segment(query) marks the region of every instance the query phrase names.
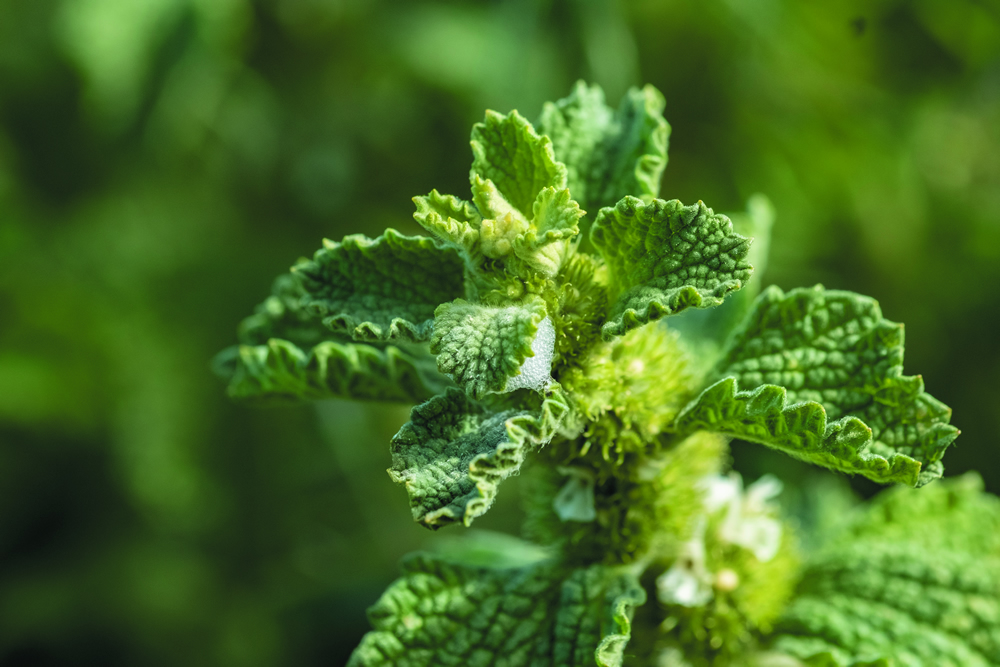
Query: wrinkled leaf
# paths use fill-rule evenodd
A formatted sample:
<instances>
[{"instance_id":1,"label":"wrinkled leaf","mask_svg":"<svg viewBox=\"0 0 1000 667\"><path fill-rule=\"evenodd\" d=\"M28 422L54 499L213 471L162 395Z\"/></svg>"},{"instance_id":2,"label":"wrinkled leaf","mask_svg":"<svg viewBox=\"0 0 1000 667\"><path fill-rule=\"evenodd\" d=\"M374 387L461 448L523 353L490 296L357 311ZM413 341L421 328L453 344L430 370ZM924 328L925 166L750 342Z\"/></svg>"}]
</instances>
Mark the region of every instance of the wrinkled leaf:
<instances>
[{"instance_id":1,"label":"wrinkled leaf","mask_svg":"<svg viewBox=\"0 0 1000 667\"><path fill-rule=\"evenodd\" d=\"M439 239L464 251L471 260L475 260L478 254L479 234L482 218L471 203L450 195L441 195L436 189L426 196L413 198L417 210L414 214L414 219L423 227Z\"/></svg>"},{"instance_id":2,"label":"wrinkled leaf","mask_svg":"<svg viewBox=\"0 0 1000 667\"><path fill-rule=\"evenodd\" d=\"M301 276L294 273L288 273L279 276L273 283L271 295L255 308L254 314L244 319L238 327L238 337L241 344L248 345L262 345L272 338L281 338L292 342L299 346L306 347L314 345L332 336L330 330L323 325L319 317L305 306L308 297L301 283Z\"/></svg>"},{"instance_id":3,"label":"wrinkled leaf","mask_svg":"<svg viewBox=\"0 0 1000 667\"><path fill-rule=\"evenodd\" d=\"M617 297L601 332L606 340L660 318L680 312L689 307L705 308L719 305L729 293L741 288L751 276L752 268L746 259L751 240L733 232L729 218L715 214L702 203L685 207L678 201L653 200L649 205L634 197L625 197L614 207L601 210L591 231L591 240L608 264L612 292Z\"/></svg>"},{"instance_id":4,"label":"wrinkled leaf","mask_svg":"<svg viewBox=\"0 0 1000 667\"><path fill-rule=\"evenodd\" d=\"M405 485L415 520L431 528L438 528L452 522L470 523L489 509L495 497L499 483L518 471L530 451L550 441L570 409L560 389L556 386L548 394L537 411L519 410L492 411L486 406L473 400L463 391L452 388L413 409L410 422L404 425L391 442L392 466L388 471L392 479Z\"/></svg>"},{"instance_id":5,"label":"wrinkled leaf","mask_svg":"<svg viewBox=\"0 0 1000 667\"><path fill-rule=\"evenodd\" d=\"M473 200L483 218L478 229L479 251L488 258L505 260L516 273L523 273L514 258L536 271L552 277L557 273L570 247L570 240L579 233L578 221L583 213L566 188L565 166L554 160L550 139L537 134L532 126L515 111L505 115L488 112L484 123L477 124L473 129L472 144L475 157L471 173Z\"/></svg>"},{"instance_id":6,"label":"wrinkled leaf","mask_svg":"<svg viewBox=\"0 0 1000 667\"><path fill-rule=\"evenodd\" d=\"M819 286L784 292L773 286L761 294L746 320L731 339L715 374L724 378L708 388L680 414L676 425L681 430L707 429L774 447L801 459L844 472L859 473L881 483L896 482L918 487L942 475L940 459L948 445L958 436L958 430L948 424L951 410L924 392L920 376L903 376L903 326L883 319L877 301L848 292L825 290Z\"/></svg>"},{"instance_id":7,"label":"wrinkled leaf","mask_svg":"<svg viewBox=\"0 0 1000 667\"><path fill-rule=\"evenodd\" d=\"M348 663L349 667L416 667L502 665L509 667L620 667L631 632L631 620L635 609L647 599L634 573L599 565L568 571L548 562L517 569L503 569L459 564L419 553L404 561L402 578L394 582L368 613L374 629L366 635Z\"/></svg>"},{"instance_id":8,"label":"wrinkled leaf","mask_svg":"<svg viewBox=\"0 0 1000 667\"><path fill-rule=\"evenodd\" d=\"M775 649L802 658L827 654L835 661L820 662L814 659L810 664L850 665L857 661L890 657L897 666L952 665L967 667L1000 666L1000 559L937 550L914 544L873 541L854 543L816 557L805 573L797 595L778 624Z\"/></svg>"},{"instance_id":9,"label":"wrinkled leaf","mask_svg":"<svg viewBox=\"0 0 1000 667\"><path fill-rule=\"evenodd\" d=\"M327 341L318 344L307 353L290 341L272 339L263 345L243 345L233 350L233 366L227 392L233 399L246 400L272 399L279 400L316 400L336 398L414 403L423 401L444 390L451 383L436 371L433 358L428 355L411 354L394 346L379 349L370 345Z\"/></svg>"},{"instance_id":10,"label":"wrinkled leaf","mask_svg":"<svg viewBox=\"0 0 1000 667\"><path fill-rule=\"evenodd\" d=\"M363 341L422 341L430 338L435 307L464 295L463 262L457 250L425 237L409 237L390 229L374 240L361 235L346 236L342 242L324 241L324 247L315 253L313 260L301 262L293 268L307 294L304 304L321 317L323 322L331 331Z\"/></svg>"},{"instance_id":11,"label":"wrinkled leaf","mask_svg":"<svg viewBox=\"0 0 1000 667\"><path fill-rule=\"evenodd\" d=\"M595 212L605 206L612 206L628 194L648 201L659 195L661 175L667 163L667 148L670 129L662 114L665 105L662 95L652 86L629 89L616 112L606 105L603 90L597 85L588 86L580 81L569 96L554 103L546 103L537 124L539 132L551 138L556 158L566 165L568 186L573 197L586 210Z\"/></svg>"},{"instance_id":12,"label":"wrinkled leaf","mask_svg":"<svg viewBox=\"0 0 1000 667\"><path fill-rule=\"evenodd\" d=\"M534 269L548 276L556 275L571 248L571 241L579 232L578 222L583 213L576 202L570 198L570 190L564 189L545 188L540 193L533 205L533 219L524 234L515 238L513 244L514 254Z\"/></svg>"},{"instance_id":13,"label":"wrinkled leaf","mask_svg":"<svg viewBox=\"0 0 1000 667\"><path fill-rule=\"evenodd\" d=\"M544 301L536 297L519 304L502 307L493 307L467 302L461 299L441 305L435 313L434 332L431 341L431 352L437 355L438 369L451 378L473 396L479 398L489 392L502 392L509 378L516 375L527 357L533 356L532 346L540 321L546 317Z\"/></svg>"},{"instance_id":14,"label":"wrinkled leaf","mask_svg":"<svg viewBox=\"0 0 1000 667\"><path fill-rule=\"evenodd\" d=\"M531 124L514 110L506 115L487 110L484 122L478 123L473 127L471 143L474 157L470 178L474 185L489 180L495 188L488 193L478 191L475 202L484 218L496 218L512 211L527 219L531 217L533 204L541 191L548 187L562 189L566 187L566 167L555 160L550 139L535 132Z\"/></svg>"},{"instance_id":15,"label":"wrinkled leaf","mask_svg":"<svg viewBox=\"0 0 1000 667\"><path fill-rule=\"evenodd\" d=\"M774 220L774 209L767 197L759 193L751 196L744 211L726 214L732 221L734 232L753 239L746 258L753 268L752 276L741 289L717 307L709 309L690 309L671 319L670 326L681 333L689 344L701 348L703 354L715 354L735 327L740 324L760 291L766 269L772 228Z\"/></svg>"},{"instance_id":16,"label":"wrinkled leaf","mask_svg":"<svg viewBox=\"0 0 1000 667\"><path fill-rule=\"evenodd\" d=\"M806 659L807 664L845 667L860 664L890 664L896 667L933 665L1000 666L1000 511L1000 499L984 492L977 474L944 480L921 491L897 487L883 492L867 505L859 508L846 530L835 535L807 567L795 599L776 628L775 649ZM873 662L880 655L890 659L886 663Z\"/></svg>"}]
</instances>

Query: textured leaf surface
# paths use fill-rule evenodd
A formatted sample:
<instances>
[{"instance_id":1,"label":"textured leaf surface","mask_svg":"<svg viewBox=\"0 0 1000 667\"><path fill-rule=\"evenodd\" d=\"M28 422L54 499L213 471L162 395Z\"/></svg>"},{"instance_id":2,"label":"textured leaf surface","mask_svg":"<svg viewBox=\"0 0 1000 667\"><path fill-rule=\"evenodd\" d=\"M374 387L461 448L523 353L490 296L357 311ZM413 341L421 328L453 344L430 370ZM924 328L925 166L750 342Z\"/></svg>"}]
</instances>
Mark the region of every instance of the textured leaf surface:
<instances>
[{"instance_id":1,"label":"textured leaf surface","mask_svg":"<svg viewBox=\"0 0 1000 667\"><path fill-rule=\"evenodd\" d=\"M844 472L859 473L879 482L899 482L918 487L942 475L940 457L959 432L948 424L951 410L924 392L920 376L903 376L903 326L885 320L875 300L848 292L828 291L819 286L784 292L773 286L760 295L743 326L735 332L717 369L717 376L728 376L709 387L677 417L680 430L704 429L713 430L780 449L798 458Z\"/></svg>"},{"instance_id":2,"label":"textured leaf surface","mask_svg":"<svg viewBox=\"0 0 1000 667\"><path fill-rule=\"evenodd\" d=\"M405 236L391 229L374 240L361 235L346 236L342 242L326 241L311 261L302 262L292 269L301 277L307 297L304 301L311 311L317 313L329 330L363 341L421 341L430 338L435 307L464 295L463 264L458 251L452 247L443 247L431 238Z\"/></svg>"},{"instance_id":3,"label":"textured leaf surface","mask_svg":"<svg viewBox=\"0 0 1000 667\"><path fill-rule=\"evenodd\" d=\"M513 246L514 254L534 269L548 276L556 275L571 248L571 241L579 232L578 222L584 213L576 202L570 198L570 190L564 189L545 188L540 193L533 206L533 218L526 232L514 240Z\"/></svg>"},{"instance_id":4,"label":"textured leaf surface","mask_svg":"<svg viewBox=\"0 0 1000 667\"><path fill-rule=\"evenodd\" d=\"M474 185L489 180L496 189L492 196L481 191L475 201L484 218L494 218L502 216L512 210L530 220L533 205L540 192L547 187L562 189L566 187L566 167L555 159L550 139L535 132L532 125L515 111L505 115L487 110L484 122L476 124L473 129L471 143L474 156L470 177Z\"/></svg>"},{"instance_id":5,"label":"textured leaf surface","mask_svg":"<svg viewBox=\"0 0 1000 667\"><path fill-rule=\"evenodd\" d=\"M470 251L470 257L476 257L476 249L488 258L504 260L515 273L524 274L518 260L534 270L552 277L557 273L569 249L569 241L579 232L578 221L583 214L567 188L565 167L554 159L550 139L537 134L531 124L515 112L505 115L487 111L486 121L474 127L472 138L474 161L471 173L473 200L483 218L479 224L478 247Z\"/></svg>"},{"instance_id":6,"label":"textured leaf surface","mask_svg":"<svg viewBox=\"0 0 1000 667\"><path fill-rule=\"evenodd\" d=\"M479 241L479 232L482 220L477 210L471 203L450 195L442 195L436 189L426 196L413 198L417 210L414 214L414 219L424 228L439 239L464 251L471 260L477 257Z\"/></svg>"},{"instance_id":7,"label":"textured leaf surface","mask_svg":"<svg viewBox=\"0 0 1000 667\"><path fill-rule=\"evenodd\" d=\"M799 595L779 625L775 645L786 652L803 657L816 653L807 663L835 667L853 665L864 656L885 655L895 667L914 665L1000 665L1000 499L983 492L983 482L974 472L918 491L899 487L882 492L848 519L847 526L828 540L827 548L814 558L800 584Z\"/></svg>"},{"instance_id":8,"label":"textured leaf surface","mask_svg":"<svg viewBox=\"0 0 1000 667\"><path fill-rule=\"evenodd\" d=\"M445 389L451 383L436 371L433 358L428 355L412 355L392 345L380 350L372 345L326 341L318 344L307 353L290 341L272 339L263 345L239 347L234 370L227 391L232 398L243 400L273 399L282 400L316 400L334 398L405 402L410 403L424 401Z\"/></svg>"},{"instance_id":9,"label":"textured leaf surface","mask_svg":"<svg viewBox=\"0 0 1000 667\"><path fill-rule=\"evenodd\" d=\"M653 200L648 206L635 197L626 197L614 207L601 209L591 231L591 240L608 264L613 290L617 298L602 329L603 336L607 339L690 307L706 308L721 304L726 295L741 288L750 277L752 268L746 259L751 240L735 233L728 218L715 214L702 203L685 207L678 201Z\"/></svg>"},{"instance_id":10,"label":"textured leaf surface","mask_svg":"<svg viewBox=\"0 0 1000 667\"><path fill-rule=\"evenodd\" d=\"M537 412L510 410L495 412L475 401L462 391L452 388L413 409L410 420L392 440L392 465L388 472L393 480L405 485L415 520L433 529L454 522L470 523L488 510L494 499L500 482L518 471L528 453L551 439L568 412L570 407L557 386L546 397Z\"/></svg>"},{"instance_id":11,"label":"textured leaf surface","mask_svg":"<svg viewBox=\"0 0 1000 667\"><path fill-rule=\"evenodd\" d=\"M532 346L540 321L546 317L544 302L537 297L520 304L503 307L492 307L470 303L460 299L440 306L435 313L434 332L431 341L431 351L436 355L439 370L451 377L468 392L478 398L489 392L499 392L503 390L509 378L515 376L526 358L533 355Z\"/></svg>"},{"instance_id":12,"label":"textured leaf surface","mask_svg":"<svg viewBox=\"0 0 1000 667\"><path fill-rule=\"evenodd\" d=\"M1000 499L983 492L982 480L973 473L919 490L896 488L885 491L864 507L812 562L803 576L797 596L777 628L775 648L806 659L809 665L847 666L878 656L887 656L894 667L933 665L972 667L1000 664Z\"/></svg>"},{"instance_id":13,"label":"textured leaf surface","mask_svg":"<svg viewBox=\"0 0 1000 667\"><path fill-rule=\"evenodd\" d=\"M586 210L595 212L603 206L612 206L628 194L648 200L659 194L661 176L667 162L667 148L670 129L662 114L665 105L662 95L652 86L629 90L616 112L606 105L604 94L599 86L578 82L569 96L554 103L546 103L537 124L540 132L551 138L556 158L567 166L567 184L574 198Z\"/></svg>"},{"instance_id":14,"label":"textured leaf surface","mask_svg":"<svg viewBox=\"0 0 1000 667\"><path fill-rule=\"evenodd\" d=\"M753 239L746 258L753 267L752 277L739 291L729 297L720 306L709 309L690 309L670 320L670 326L681 333L689 344L702 349L706 355L715 355L735 328L741 324L760 291L767 265L771 231L774 220L774 210L769 200L760 193L750 196L745 210L726 214L732 221L734 232Z\"/></svg>"},{"instance_id":15,"label":"textured leaf surface","mask_svg":"<svg viewBox=\"0 0 1000 667\"><path fill-rule=\"evenodd\" d=\"M631 630L631 619L635 608L645 602L645 593L633 574L597 565L567 572L548 562L520 569L499 569L461 565L418 553L403 564L404 576L395 582L368 613L375 630L367 634L348 662L350 667L374 667L388 665L403 667L471 666L502 665L506 667L567 667L582 666L620 667Z\"/></svg>"}]
</instances>

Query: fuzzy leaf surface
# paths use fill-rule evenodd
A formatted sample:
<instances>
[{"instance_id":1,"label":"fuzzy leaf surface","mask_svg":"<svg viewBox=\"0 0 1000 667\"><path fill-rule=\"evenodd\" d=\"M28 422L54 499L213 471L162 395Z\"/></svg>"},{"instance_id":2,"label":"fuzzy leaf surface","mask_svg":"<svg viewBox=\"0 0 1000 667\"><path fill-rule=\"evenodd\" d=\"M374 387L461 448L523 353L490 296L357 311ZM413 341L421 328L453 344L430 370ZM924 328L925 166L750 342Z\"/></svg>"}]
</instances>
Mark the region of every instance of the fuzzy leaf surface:
<instances>
[{"instance_id":1,"label":"fuzzy leaf surface","mask_svg":"<svg viewBox=\"0 0 1000 667\"><path fill-rule=\"evenodd\" d=\"M366 635L348 663L349 667L417 667L499 665L510 667L620 667L631 632L631 621L635 608L645 602L646 594L633 574L599 565L567 571L547 562L518 569L503 569L462 565L419 553L404 561L402 578L393 583L368 613L374 629Z\"/></svg>"},{"instance_id":2,"label":"fuzzy leaf surface","mask_svg":"<svg viewBox=\"0 0 1000 667\"><path fill-rule=\"evenodd\" d=\"M516 376L525 359L533 355L532 346L540 321L546 317L544 302L535 297L520 304L503 307L493 307L467 302L461 299L441 305L435 313L434 332L431 341L431 352L437 355L438 370L451 378L473 396L479 398L489 392L502 392L509 377Z\"/></svg>"},{"instance_id":3,"label":"fuzzy leaf surface","mask_svg":"<svg viewBox=\"0 0 1000 667\"><path fill-rule=\"evenodd\" d=\"M883 656L897 667L927 665L1000 666L1000 547L995 533L986 535L1000 520L1000 501L982 492L982 481L973 475L943 481L925 490L898 488L882 493L853 520L854 525L811 560L802 579L796 597L777 626L775 648L800 658L829 655L826 663L813 660L808 664L851 665L855 661Z\"/></svg>"},{"instance_id":4,"label":"fuzzy leaf surface","mask_svg":"<svg viewBox=\"0 0 1000 667\"><path fill-rule=\"evenodd\" d=\"M554 103L546 103L537 124L539 132L551 138L556 158L566 165L568 186L573 196L585 210L596 212L602 207L611 206L627 195L639 197L647 201L659 195L661 177L667 162L667 151L670 127L662 116L665 104L662 94L651 86L629 89L616 112L606 104L604 93L598 85L587 86L583 81L577 83L569 96Z\"/></svg>"},{"instance_id":5,"label":"fuzzy leaf surface","mask_svg":"<svg viewBox=\"0 0 1000 667\"><path fill-rule=\"evenodd\" d=\"M649 205L634 197L625 197L613 208L602 208L591 230L591 241L607 262L611 280L611 289L616 298L601 332L606 340L668 315L676 314L690 307L705 308L719 305L729 293L741 288L751 276L752 268L746 258L751 240L734 232L728 217L716 214L701 202L685 207L678 201L653 200Z\"/></svg>"},{"instance_id":6,"label":"fuzzy leaf surface","mask_svg":"<svg viewBox=\"0 0 1000 667\"><path fill-rule=\"evenodd\" d=\"M412 198L418 210L414 214L414 219L425 229L439 239L464 251L471 260L477 256L480 228L482 219L475 207L471 203L450 195L442 195L436 189L426 196Z\"/></svg>"},{"instance_id":7,"label":"fuzzy leaf surface","mask_svg":"<svg viewBox=\"0 0 1000 667\"><path fill-rule=\"evenodd\" d=\"M303 303L332 331L362 341L422 341L430 338L435 307L464 295L463 262L456 248L442 245L430 238L403 235L389 228L382 236L372 239L359 235L347 236L340 242L325 240L323 248L316 252L312 260L299 263L292 270L301 277L307 296Z\"/></svg>"},{"instance_id":8,"label":"fuzzy leaf surface","mask_svg":"<svg viewBox=\"0 0 1000 667\"><path fill-rule=\"evenodd\" d=\"M238 348L233 371L227 390L230 397L239 400L320 400L334 398L412 403L424 401L447 388L449 381L438 373L430 356L411 354L394 346L387 346L381 349L365 344L323 341L306 352L288 340L272 339L262 345L243 345Z\"/></svg>"},{"instance_id":9,"label":"fuzzy leaf surface","mask_svg":"<svg viewBox=\"0 0 1000 667\"><path fill-rule=\"evenodd\" d=\"M578 220L584 215L566 187L566 167L555 159L549 138L537 134L532 126L515 111L505 115L487 111L486 120L474 127L472 137L474 160L470 176L474 202L482 218L478 231L478 247L468 254L475 258L477 249L485 257L504 261L506 267L516 274L526 276L525 266L551 277L557 274L570 246L569 241L579 233Z\"/></svg>"},{"instance_id":10,"label":"fuzzy leaf surface","mask_svg":"<svg viewBox=\"0 0 1000 667\"><path fill-rule=\"evenodd\" d=\"M502 481L519 470L529 452L550 441L569 411L569 405L557 386L545 398L537 411L519 410L494 411L470 398L465 392L453 388L412 409L410 421L395 435L391 443L392 466L389 470L390 478L406 487L414 520L435 529L453 522L470 523L489 509Z\"/></svg>"},{"instance_id":11,"label":"fuzzy leaf surface","mask_svg":"<svg viewBox=\"0 0 1000 667\"><path fill-rule=\"evenodd\" d=\"M538 134L530 123L515 111L505 115L487 110L484 121L473 126L471 142L474 158L470 176L476 193L478 184L489 180L495 188L492 193L478 192L475 202L484 218L495 218L507 214L511 210L530 220L533 205L540 192L547 187L562 189L566 187L566 167L555 160L550 138Z\"/></svg>"},{"instance_id":12,"label":"fuzzy leaf surface","mask_svg":"<svg viewBox=\"0 0 1000 667\"><path fill-rule=\"evenodd\" d=\"M920 376L903 376L903 327L884 319L875 300L848 292L826 290L819 286L794 290L786 294L774 286L762 292L744 323L733 335L715 373L724 378L708 388L677 417L680 430L707 429L774 447L803 460L848 473L860 473L876 481L921 486L942 475L941 456L959 432L948 424L951 410L925 392Z\"/></svg>"}]
</instances>

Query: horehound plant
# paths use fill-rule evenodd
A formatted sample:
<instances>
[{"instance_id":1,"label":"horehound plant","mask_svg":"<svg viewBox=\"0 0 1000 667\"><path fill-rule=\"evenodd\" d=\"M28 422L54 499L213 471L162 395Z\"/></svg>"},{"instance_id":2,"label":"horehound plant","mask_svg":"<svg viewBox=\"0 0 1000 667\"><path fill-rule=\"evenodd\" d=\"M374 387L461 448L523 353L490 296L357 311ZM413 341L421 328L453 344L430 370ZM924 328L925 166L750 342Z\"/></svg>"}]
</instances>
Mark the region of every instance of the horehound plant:
<instances>
[{"instance_id":1,"label":"horehound plant","mask_svg":"<svg viewBox=\"0 0 1000 667\"><path fill-rule=\"evenodd\" d=\"M903 327L884 318L875 299L821 287L759 290L771 221L770 204L756 196L745 211L727 218L704 205L658 199L669 134L662 96L652 87L630 90L616 111L606 105L601 89L579 83L568 98L546 105L534 125L517 113L490 113L472 129L471 200L433 192L413 199L425 236L407 236L390 229L374 240L357 234L329 242L276 281L273 294L239 327L240 346L222 352L217 363L235 399L352 399L414 403L410 419L392 439L390 478L406 487L414 520L432 529L471 522L489 510L505 478L524 472L527 501L524 538L479 536L440 553L417 554L404 561L403 574L370 610L371 630L354 653L350 665L957 665L1000 665L1000 507L974 476L948 480L914 492L942 475L941 455L959 432L949 424L950 409L925 392L922 378L903 374ZM729 438L755 442L829 469L900 487L843 513L840 494L812 490L813 519L790 523L775 504L782 485L769 475L744 488L739 475L725 471Z\"/></svg>"}]
</instances>

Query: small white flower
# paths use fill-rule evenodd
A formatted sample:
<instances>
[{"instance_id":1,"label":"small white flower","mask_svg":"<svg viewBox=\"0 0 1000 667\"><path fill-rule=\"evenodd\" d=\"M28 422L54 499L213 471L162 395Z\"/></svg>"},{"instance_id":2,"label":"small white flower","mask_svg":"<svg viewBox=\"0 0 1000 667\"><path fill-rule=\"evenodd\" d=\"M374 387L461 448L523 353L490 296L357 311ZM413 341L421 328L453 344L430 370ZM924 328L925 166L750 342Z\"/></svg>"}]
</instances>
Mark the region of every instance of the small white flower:
<instances>
[{"instance_id":1,"label":"small white flower","mask_svg":"<svg viewBox=\"0 0 1000 667\"><path fill-rule=\"evenodd\" d=\"M691 607L707 604L713 597L712 583L713 578L706 568L704 538L705 524L701 521L691 540L682 545L679 556L673 566L657 578L657 595L660 601L666 604L676 604Z\"/></svg>"},{"instance_id":2,"label":"small white flower","mask_svg":"<svg viewBox=\"0 0 1000 667\"><path fill-rule=\"evenodd\" d=\"M709 512L726 511L718 535L723 541L743 547L753 552L759 561L766 562L774 558L780 547L782 529L780 521L773 516L774 509L770 501L782 491L781 481L770 475L763 476L743 492L741 475L732 471L727 477L714 476L705 480L706 496L705 505Z\"/></svg>"},{"instance_id":3,"label":"small white flower","mask_svg":"<svg viewBox=\"0 0 1000 667\"><path fill-rule=\"evenodd\" d=\"M568 521L589 522L595 520L596 515L593 472L575 467L560 467L556 469L561 473L570 477L553 500L553 509L562 521Z\"/></svg>"}]
</instances>

